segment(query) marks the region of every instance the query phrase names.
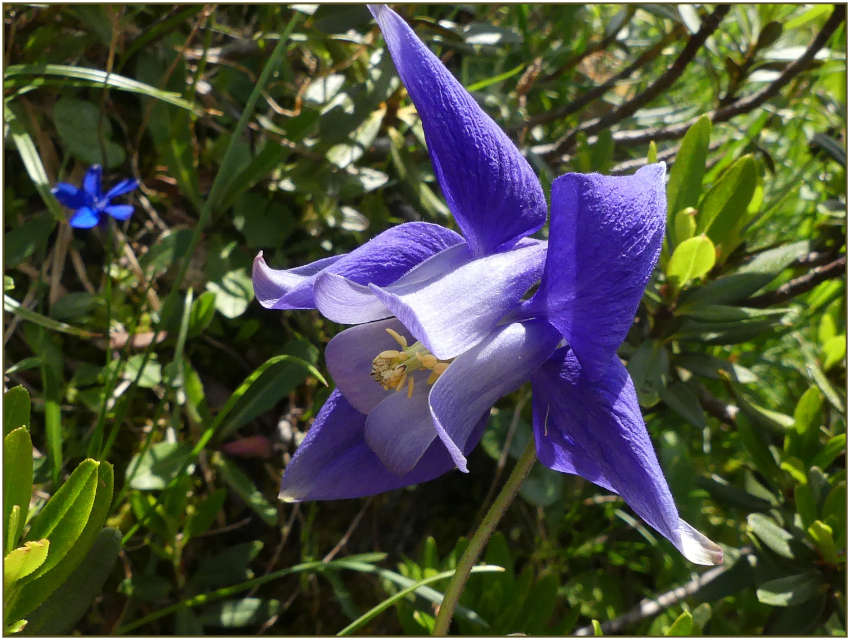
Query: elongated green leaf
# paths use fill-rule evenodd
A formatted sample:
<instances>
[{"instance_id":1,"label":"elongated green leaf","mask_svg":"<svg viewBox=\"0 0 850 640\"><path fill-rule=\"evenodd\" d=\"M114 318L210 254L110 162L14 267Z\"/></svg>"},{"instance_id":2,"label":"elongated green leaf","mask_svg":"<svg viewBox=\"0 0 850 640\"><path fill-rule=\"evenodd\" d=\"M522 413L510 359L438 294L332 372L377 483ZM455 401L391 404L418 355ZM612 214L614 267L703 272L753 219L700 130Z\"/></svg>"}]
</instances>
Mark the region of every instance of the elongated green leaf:
<instances>
[{"instance_id":1,"label":"elongated green leaf","mask_svg":"<svg viewBox=\"0 0 850 640\"><path fill-rule=\"evenodd\" d=\"M19 427L4 437L3 458L3 539L7 546L16 546L24 527L32 494L33 474L33 466L32 443L27 427ZM9 530L10 517L14 506L19 507L20 511L15 530Z\"/></svg>"},{"instance_id":2,"label":"elongated green leaf","mask_svg":"<svg viewBox=\"0 0 850 640\"><path fill-rule=\"evenodd\" d=\"M698 428L704 428L706 425L705 415L697 397L687 384L680 382L661 388L660 393L661 400L677 413L681 417L694 426Z\"/></svg>"},{"instance_id":3,"label":"elongated green leaf","mask_svg":"<svg viewBox=\"0 0 850 640\"><path fill-rule=\"evenodd\" d=\"M816 454L812 460L812 465L824 469L836 459L842 452L846 450L846 434L838 434L830 439L824 447Z\"/></svg>"},{"instance_id":4,"label":"elongated green leaf","mask_svg":"<svg viewBox=\"0 0 850 640\"><path fill-rule=\"evenodd\" d=\"M767 444L760 433L754 428L747 416L743 412L736 417L735 422L738 428L742 443L749 453L757 470L767 478L775 481L780 476L780 469Z\"/></svg>"},{"instance_id":5,"label":"elongated green leaf","mask_svg":"<svg viewBox=\"0 0 850 640\"><path fill-rule=\"evenodd\" d=\"M791 559L795 558L788 541L794 537L777 524L768 516L758 513L748 515L747 522L752 531L773 551L779 555Z\"/></svg>"},{"instance_id":6,"label":"elongated green leaf","mask_svg":"<svg viewBox=\"0 0 850 640\"><path fill-rule=\"evenodd\" d=\"M83 532L93 506L97 489L99 463L88 458L78 466L68 479L51 498L33 522L26 539L31 540L49 539L50 549L47 560L36 573L28 578L32 580L54 567L69 551Z\"/></svg>"},{"instance_id":7,"label":"elongated green leaf","mask_svg":"<svg viewBox=\"0 0 850 640\"><path fill-rule=\"evenodd\" d=\"M812 539L816 542L818 548L824 561L835 565L838 561L835 541L834 541L832 528L819 520L816 520L807 530Z\"/></svg>"},{"instance_id":8,"label":"elongated green leaf","mask_svg":"<svg viewBox=\"0 0 850 640\"><path fill-rule=\"evenodd\" d=\"M688 307L680 311L680 315L685 315L692 318L708 322L736 322L761 318L780 317L788 313L788 309L756 309L727 305L706 304L695 307Z\"/></svg>"},{"instance_id":9,"label":"elongated green leaf","mask_svg":"<svg viewBox=\"0 0 850 640\"><path fill-rule=\"evenodd\" d=\"M7 595L17 581L31 574L43 564L47 557L49 546L48 539L34 542L26 542L23 547L19 547L4 557L3 567L4 571L4 591Z\"/></svg>"},{"instance_id":10,"label":"elongated green leaf","mask_svg":"<svg viewBox=\"0 0 850 640\"><path fill-rule=\"evenodd\" d=\"M189 515L184 531L184 537L191 538L205 532L210 527L221 510L227 495L226 489L220 488L210 494L197 506L196 510Z\"/></svg>"},{"instance_id":11,"label":"elongated green leaf","mask_svg":"<svg viewBox=\"0 0 850 640\"><path fill-rule=\"evenodd\" d=\"M784 577L764 583L757 590L757 596L760 602L773 606L786 607L806 602L818 594L823 580L819 573L803 573Z\"/></svg>"},{"instance_id":12,"label":"elongated green leaf","mask_svg":"<svg viewBox=\"0 0 850 640\"><path fill-rule=\"evenodd\" d=\"M232 462L225 457L217 454L213 459L227 483L268 525L275 526L278 520L278 514L277 510L256 487L249 477Z\"/></svg>"},{"instance_id":13,"label":"elongated green leaf","mask_svg":"<svg viewBox=\"0 0 850 640\"><path fill-rule=\"evenodd\" d=\"M693 617L689 611L684 611L672 624L665 634L665 636L688 636L692 635L693 625Z\"/></svg>"},{"instance_id":14,"label":"elongated green leaf","mask_svg":"<svg viewBox=\"0 0 850 640\"><path fill-rule=\"evenodd\" d=\"M51 64L43 65L13 65L5 69L5 79L7 83L18 84L15 79L36 76L56 76L65 79L70 78L89 82L95 86L108 86L112 88L148 96L201 115L202 110L195 104L182 98L179 94L161 90L147 84L114 73L109 74L102 70L75 66Z\"/></svg>"},{"instance_id":15,"label":"elongated green leaf","mask_svg":"<svg viewBox=\"0 0 850 640\"><path fill-rule=\"evenodd\" d=\"M423 579L408 586L384 601L350 624L337 634L339 636L345 636L350 635L361 628L371 620L378 615L400 600L424 586L449 578L454 574L455 570L449 570ZM474 566L470 573L502 572L505 568L491 565Z\"/></svg>"},{"instance_id":16,"label":"elongated green leaf","mask_svg":"<svg viewBox=\"0 0 850 640\"><path fill-rule=\"evenodd\" d=\"M89 609L92 603L101 592L104 584L112 571L121 549L121 534L115 529L107 528L99 531L94 543L77 567L47 599L28 615L29 623L23 635L46 636L67 634Z\"/></svg>"},{"instance_id":17,"label":"elongated green leaf","mask_svg":"<svg viewBox=\"0 0 850 640\"><path fill-rule=\"evenodd\" d=\"M126 480L131 488L139 490L155 490L164 489L180 472L191 458L192 448L186 442L160 442L152 446L144 453L133 458L128 466Z\"/></svg>"},{"instance_id":18,"label":"elongated green leaf","mask_svg":"<svg viewBox=\"0 0 850 640\"><path fill-rule=\"evenodd\" d=\"M23 426L28 427L30 423L31 403L29 393L24 387L19 385L10 389L4 394L3 401L3 437L7 435L13 430Z\"/></svg>"},{"instance_id":19,"label":"elongated green leaf","mask_svg":"<svg viewBox=\"0 0 850 640\"><path fill-rule=\"evenodd\" d=\"M741 158L726 171L707 194L700 205L697 220L697 232L706 234L716 245L722 244L739 221L747 215L747 208L756 189L758 177L757 166L752 156L748 155Z\"/></svg>"},{"instance_id":20,"label":"elongated green leaf","mask_svg":"<svg viewBox=\"0 0 850 640\"><path fill-rule=\"evenodd\" d=\"M694 279L700 278L709 272L715 263L715 247L711 240L704 235L685 240L676 248L667 265L666 274L674 290L678 290Z\"/></svg>"},{"instance_id":21,"label":"elongated green leaf","mask_svg":"<svg viewBox=\"0 0 850 640\"><path fill-rule=\"evenodd\" d=\"M703 116L689 129L684 138L673 165L670 170L670 178L667 188L668 214L668 227L673 229L674 216L680 211L688 207L696 207L701 194L711 131L711 121L707 116Z\"/></svg>"},{"instance_id":22,"label":"elongated green leaf","mask_svg":"<svg viewBox=\"0 0 850 640\"><path fill-rule=\"evenodd\" d=\"M673 226L673 247L677 246L694 236L696 232L696 215L697 211L692 207L688 207L675 214Z\"/></svg>"},{"instance_id":23,"label":"elongated green leaf","mask_svg":"<svg viewBox=\"0 0 850 640\"><path fill-rule=\"evenodd\" d=\"M31 610L43 602L64 583L76 570L95 544L100 535L111 507L114 487L114 474L112 465L102 461L97 468L96 491L95 498L85 527L71 548L59 562L50 570L34 576L21 585L19 594L16 599L15 614L19 617L27 616Z\"/></svg>"},{"instance_id":24,"label":"elongated green leaf","mask_svg":"<svg viewBox=\"0 0 850 640\"><path fill-rule=\"evenodd\" d=\"M276 614L281 609L281 602L278 600L248 597L238 600L227 600L216 603L204 610L199 616L199 620L203 625L227 629L237 628L264 622Z\"/></svg>"},{"instance_id":25,"label":"elongated green leaf","mask_svg":"<svg viewBox=\"0 0 850 640\"><path fill-rule=\"evenodd\" d=\"M87 338L97 337L99 335L67 324L47 317L43 315L25 308L19 303L8 295L4 295L4 311L20 316L23 319L41 326L48 329L76 336Z\"/></svg>"}]
</instances>

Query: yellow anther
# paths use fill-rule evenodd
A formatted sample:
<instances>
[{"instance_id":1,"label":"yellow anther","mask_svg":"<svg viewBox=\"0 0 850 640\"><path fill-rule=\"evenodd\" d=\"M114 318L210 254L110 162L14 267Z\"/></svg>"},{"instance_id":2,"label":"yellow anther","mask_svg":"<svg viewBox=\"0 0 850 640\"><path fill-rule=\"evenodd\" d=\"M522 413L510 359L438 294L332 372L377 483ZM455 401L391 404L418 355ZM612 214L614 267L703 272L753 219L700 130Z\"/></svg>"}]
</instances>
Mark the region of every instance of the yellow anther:
<instances>
[{"instance_id":1,"label":"yellow anther","mask_svg":"<svg viewBox=\"0 0 850 640\"><path fill-rule=\"evenodd\" d=\"M433 370L435 374L440 375L445 372L449 365L449 363L442 362L438 362L433 366Z\"/></svg>"},{"instance_id":2,"label":"yellow anther","mask_svg":"<svg viewBox=\"0 0 850 640\"><path fill-rule=\"evenodd\" d=\"M392 329L388 328L386 330L388 334L389 334L405 349L409 346L406 338Z\"/></svg>"},{"instance_id":3,"label":"yellow anther","mask_svg":"<svg viewBox=\"0 0 850 640\"><path fill-rule=\"evenodd\" d=\"M427 385L432 385L438 380L439 376L440 375L435 372L437 371L433 371L427 380Z\"/></svg>"},{"instance_id":4,"label":"yellow anther","mask_svg":"<svg viewBox=\"0 0 850 640\"><path fill-rule=\"evenodd\" d=\"M395 389L396 392L401 390L404 386L407 381L408 377L406 373L404 373L398 383Z\"/></svg>"},{"instance_id":5,"label":"yellow anther","mask_svg":"<svg viewBox=\"0 0 850 640\"><path fill-rule=\"evenodd\" d=\"M428 354L419 358L425 368L433 370L438 363L438 361L436 357L430 354Z\"/></svg>"},{"instance_id":6,"label":"yellow anther","mask_svg":"<svg viewBox=\"0 0 850 640\"><path fill-rule=\"evenodd\" d=\"M376 358L392 360L399 357L401 354L399 351L393 350L382 351Z\"/></svg>"},{"instance_id":7,"label":"yellow anther","mask_svg":"<svg viewBox=\"0 0 850 640\"><path fill-rule=\"evenodd\" d=\"M414 389L414 378L410 375L408 382L407 398L409 399L412 397Z\"/></svg>"}]
</instances>

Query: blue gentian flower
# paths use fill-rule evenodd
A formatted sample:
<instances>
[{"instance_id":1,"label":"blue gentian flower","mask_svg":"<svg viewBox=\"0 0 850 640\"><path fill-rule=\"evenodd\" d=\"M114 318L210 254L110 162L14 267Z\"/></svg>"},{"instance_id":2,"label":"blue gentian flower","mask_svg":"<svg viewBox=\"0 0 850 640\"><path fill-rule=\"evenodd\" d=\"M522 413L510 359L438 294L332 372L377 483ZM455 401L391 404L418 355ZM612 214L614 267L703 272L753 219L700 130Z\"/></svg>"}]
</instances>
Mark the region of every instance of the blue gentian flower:
<instances>
[{"instance_id":1,"label":"blue gentian flower","mask_svg":"<svg viewBox=\"0 0 850 640\"><path fill-rule=\"evenodd\" d=\"M119 221L127 220L134 211L134 206L125 204L111 204L111 200L134 190L138 187L138 182L134 179L125 179L113 186L105 195L102 190L102 169L100 165L92 165L84 176L81 189L68 183L60 182L53 188L52 192L59 202L66 207L75 210L68 222L72 227L86 229L94 227L99 223L104 213Z\"/></svg>"},{"instance_id":2,"label":"blue gentian flower","mask_svg":"<svg viewBox=\"0 0 850 640\"><path fill-rule=\"evenodd\" d=\"M336 387L287 467L282 481L281 498L289 502L361 497L429 480L455 468L467 471L466 457L479 441L494 402L531 379L533 392L533 425L539 459L553 469L581 476L621 496L635 511L693 562L712 565L723 561L720 548L680 519L647 433L631 379L616 352L627 333L660 251L666 215L664 164L650 165L627 177L569 174L553 182L549 245L529 238L545 222L546 204L539 182L521 153L398 15L384 6L371 6L402 80L420 115L436 177L464 237L432 224L410 223L390 229L351 253L288 271L271 270L259 255L254 268L254 288L262 305L277 309L316 308L333 321L355 325L331 339L324 355ZM540 286L529 300L522 298L538 280Z\"/></svg>"}]
</instances>

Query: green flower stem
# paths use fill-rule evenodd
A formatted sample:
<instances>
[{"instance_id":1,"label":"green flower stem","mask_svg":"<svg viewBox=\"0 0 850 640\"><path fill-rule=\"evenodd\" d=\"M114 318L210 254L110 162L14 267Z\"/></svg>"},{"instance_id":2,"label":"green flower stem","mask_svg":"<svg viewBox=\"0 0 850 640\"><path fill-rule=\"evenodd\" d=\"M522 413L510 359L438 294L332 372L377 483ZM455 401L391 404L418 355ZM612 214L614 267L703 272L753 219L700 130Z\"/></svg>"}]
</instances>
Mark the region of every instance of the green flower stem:
<instances>
[{"instance_id":1,"label":"green flower stem","mask_svg":"<svg viewBox=\"0 0 850 640\"><path fill-rule=\"evenodd\" d=\"M437 636L446 636L456 607L472 569L508 507L516 496L526 476L536 461L535 439L531 436L525 450L518 461L509 478L498 495L476 531L460 560L453 576L445 592L444 598L438 613L432 635Z\"/></svg>"}]
</instances>

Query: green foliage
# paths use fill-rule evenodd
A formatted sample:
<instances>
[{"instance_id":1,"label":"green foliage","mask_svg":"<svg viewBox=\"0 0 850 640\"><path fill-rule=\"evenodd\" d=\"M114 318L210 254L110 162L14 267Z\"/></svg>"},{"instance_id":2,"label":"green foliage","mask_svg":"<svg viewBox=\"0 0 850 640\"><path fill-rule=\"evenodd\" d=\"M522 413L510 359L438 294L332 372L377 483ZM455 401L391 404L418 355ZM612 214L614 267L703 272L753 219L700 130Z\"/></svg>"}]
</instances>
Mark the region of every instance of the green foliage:
<instances>
[{"instance_id":1,"label":"green foliage","mask_svg":"<svg viewBox=\"0 0 850 640\"><path fill-rule=\"evenodd\" d=\"M290 268L351 250L393 225L413 219L455 226L433 174L419 118L363 5L127 6L7 6L5 235L4 539L7 635L238 634L430 634L444 587L491 495L532 436L528 387L499 402L467 473L363 501L284 506L277 501L279 477L330 391L322 351L340 328L315 314L265 311L254 300L250 265L259 251L274 268ZM396 6L523 152L545 186L567 171L632 172L647 160L668 165L666 243L620 356L628 364L658 455L682 517L722 545L728 561L706 583L653 614L628 616L638 605L692 582L694 569L615 497L592 483L536 465L487 549L485 563L505 568L472 575L451 629L462 634L845 635L846 584L846 334L846 53L841 25L811 60L793 67L789 84L775 84L812 43L834 11L832 5L734 5L673 84L636 110L623 109L665 75L714 5L539 5ZM105 185L133 175L144 187L126 199L136 207L131 220L89 232L73 231L50 189L59 181L78 183L92 161L106 165ZM617 111L629 114L598 131L580 130Z\"/></svg>"}]
</instances>

